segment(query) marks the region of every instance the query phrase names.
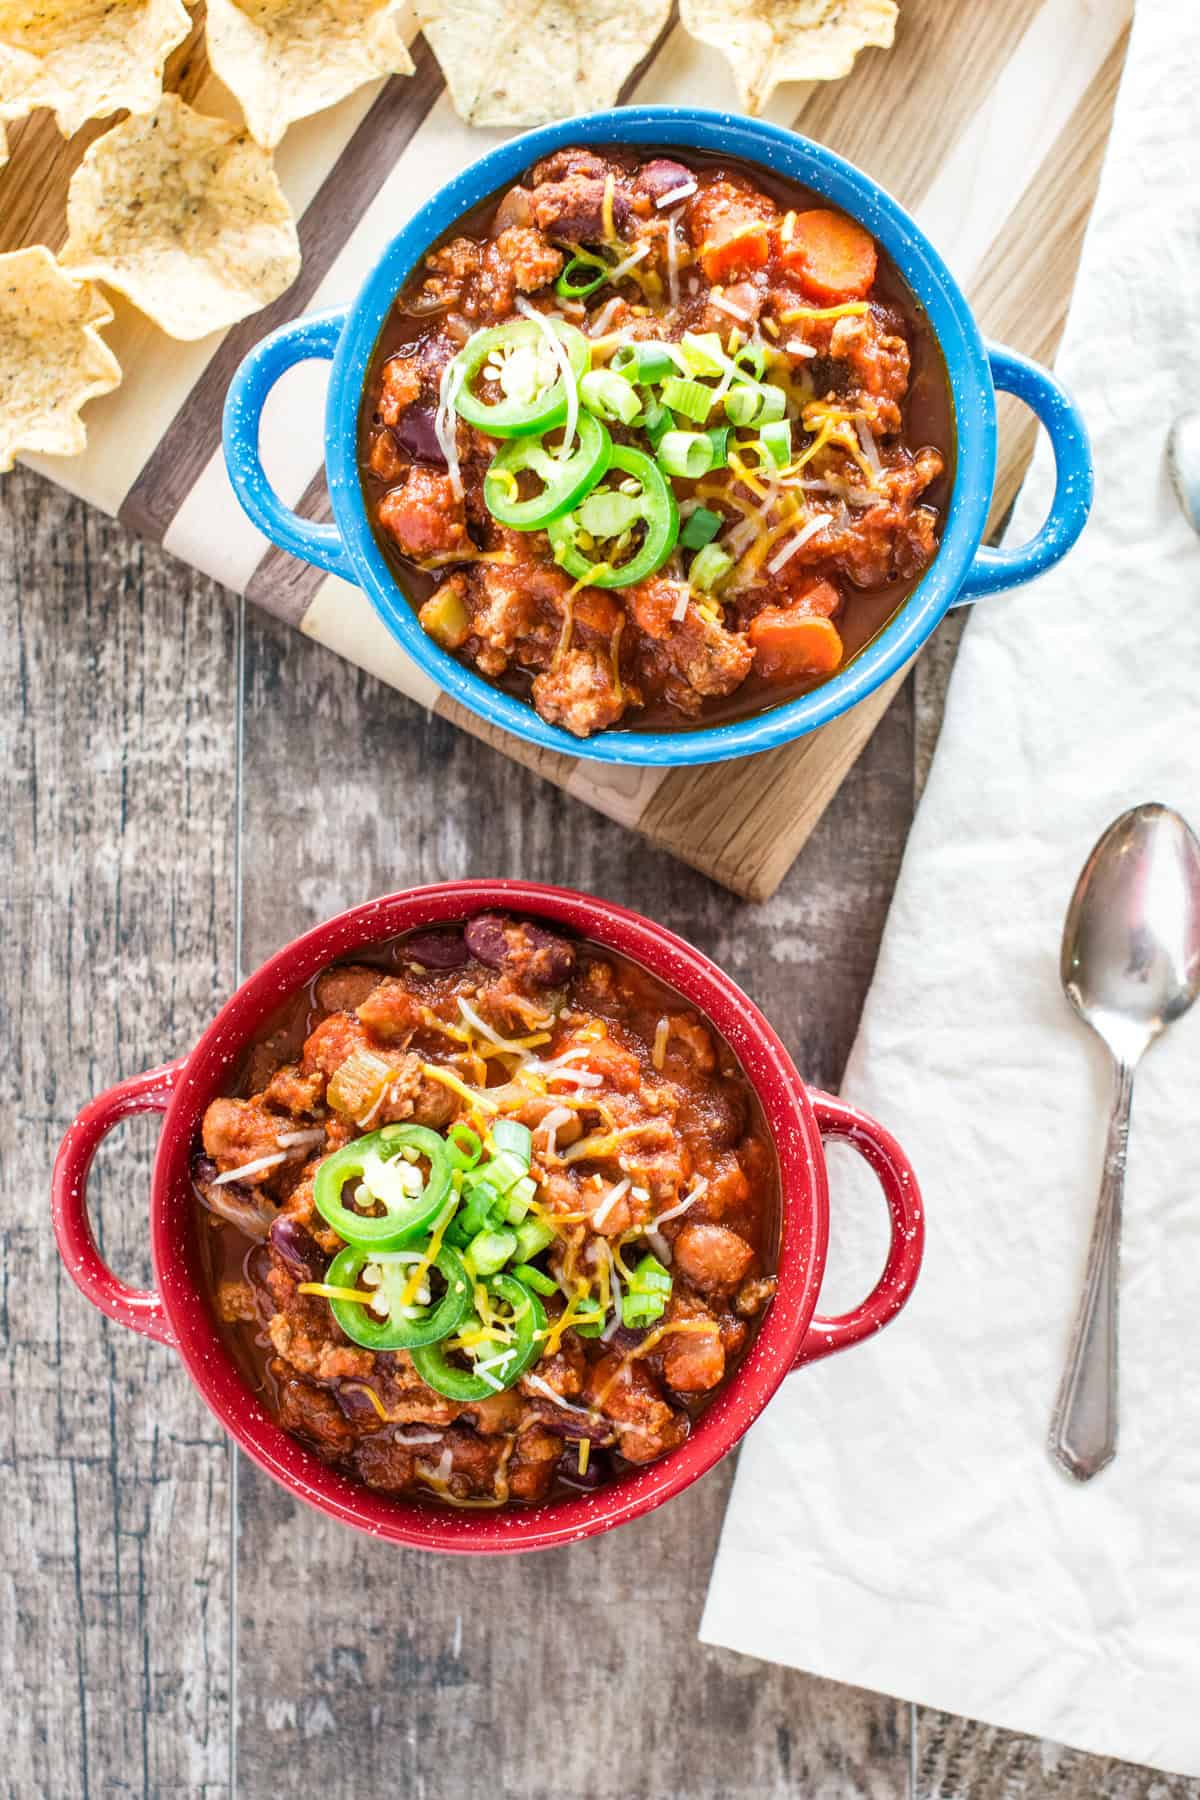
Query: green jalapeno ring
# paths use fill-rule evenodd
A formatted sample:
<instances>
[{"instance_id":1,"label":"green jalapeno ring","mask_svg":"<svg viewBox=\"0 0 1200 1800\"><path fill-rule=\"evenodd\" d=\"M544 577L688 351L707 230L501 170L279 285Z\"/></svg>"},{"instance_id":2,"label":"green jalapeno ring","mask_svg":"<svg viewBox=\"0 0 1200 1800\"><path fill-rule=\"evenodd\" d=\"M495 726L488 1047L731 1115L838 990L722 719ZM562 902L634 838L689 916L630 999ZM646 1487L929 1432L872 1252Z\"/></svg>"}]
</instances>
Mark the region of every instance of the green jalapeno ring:
<instances>
[{"instance_id":1,"label":"green jalapeno ring","mask_svg":"<svg viewBox=\"0 0 1200 1800\"><path fill-rule=\"evenodd\" d=\"M503 1377L498 1376L491 1382L450 1362L440 1341L416 1348L412 1354L413 1364L422 1380L437 1392L452 1400L469 1403L485 1400L513 1386L524 1372L540 1355L540 1334L546 1327L546 1315L540 1300L525 1284L512 1275L495 1275L483 1283L487 1290L512 1308L515 1333L512 1358L506 1366Z\"/></svg>"},{"instance_id":2,"label":"green jalapeno ring","mask_svg":"<svg viewBox=\"0 0 1200 1800\"><path fill-rule=\"evenodd\" d=\"M562 460L545 447L544 437L518 437L504 444L488 468L483 487L484 500L493 516L502 524L521 531L539 529L574 505L608 470L613 442L601 421L581 409L578 419L578 447ZM543 480L543 490L529 499L512 498L520 473L529 468Z\"/></svg>"},{"instance_id":3,"label":"green jalapeno ring","mask_svg":"<svg viewBox=\"0 0 1200 1800\"><path fill-rule=\"evenodd\" d=\"M618 471L640 482L640 492L629 497L646 529L642 543L630 561L612 567L600 556L594 562L578 546L579 523L572 511L568 511L546 525L556 560L574 579L597 587L614 588L632 584L655 572L668 558L675 545L679 530L678 508L672 486L651 458L627 445L614 445L608 472ZM591 495L602 491L593 486Z\"/></svg>"},{"instance_id":4,"label":"green jalapeno ring","mask_svg":"<svg viewBox=\"0 0 1200 1800\"><path fill-rule=\"evenodd\" d=\"M470 385L493 353L501 354L523 350L537 353L546 348L545 333L534 319L523 319L475 333L452 361L448 378L456 412L466 421L492 437L507 438L544 433L563 423L567 409L567 393L562 375L529 400L506 397L492 405L472 393ZM590 365L591 347L587 338L573 326L559 318L547 318L547 328L557 334L565 350L576 383Z\"/></svg>"},{"instance_id":5,"label":"green jalapeno ring","mask_svg":"<svg viewBox=\"0 0 1200 1800\"><path fill-rule=\"evenodd\" d=\"M314 1180L314 1204L324 1221L347 1243L382 1250L404 1247L431 1227L450 1190L453 1171L444 1139L428 1128L414 1125L392 1125L354 1140L321 1162ZM346 1207L341 1198L346 1182L361 1179L372 1155L387 1162L407 1149L415 1150L429 1161L430 1169L422 1191L403 1207L389 1206L382 1216L365 1215Z\"/></svg>"},{"instance_id":6,"label":"green jalapeno ring","mask_svg":"<svg viewBox=\"0 0 1200 1800\"><path fill-rule=\"evenodd\" d=\"M445 1282L445 1293L420 1318L395 1317L391 1310L386 1320L374 1316L371 1307L361 1303L330 1298L329 1305L337 1325L352 1342L374 1351L405 1349L431 1344L455 1332L471 1309L471 1284L461 1257L453 1248L443 1243L433 1263ZM370 1264L374 1254L387 1254L362 1245L347 1245L331 1262L324 1281L330 1286L355 1288L363 1268Z\"/></svg>"}]
</instances>

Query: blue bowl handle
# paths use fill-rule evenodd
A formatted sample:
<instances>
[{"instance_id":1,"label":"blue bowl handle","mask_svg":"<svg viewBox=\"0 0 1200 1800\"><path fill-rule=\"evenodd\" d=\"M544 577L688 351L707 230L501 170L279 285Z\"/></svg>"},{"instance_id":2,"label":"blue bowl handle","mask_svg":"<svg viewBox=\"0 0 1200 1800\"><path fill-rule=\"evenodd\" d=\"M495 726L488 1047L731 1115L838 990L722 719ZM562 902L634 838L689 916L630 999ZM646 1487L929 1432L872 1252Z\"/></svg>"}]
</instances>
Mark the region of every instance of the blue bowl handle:
<instances>
[{"instance_id":1,"label":"blue bowl handle","mask_svg":"<svg viewBox=\"0 0 1200 1800\"><path fill-rule=\"evenodd\" d=\"M260 416L272 387L289 368L305 360L334 357L347 314L344 308L294 319L260 341L243 359L229 387L223 414L223 444L227 470L236 494L249 517L272 542L298 558L352 581L356 578L337 526L307 521L284 504L271 486L261 464L259 445Z\"/></svg>"},{"instance_id":2,"label":"blue bowl handle","mask_svg":"<svg viewBox=\"0 0 1200 1800\"><path fill-rule=\"evenodd\" d=\"M1032 409L1049 434L1056 464L1056 486L1048 517L1038 533L1026 543L1013 549L980 548L954 605L966 604L984 595L1021 584L1053 567L1067 552L1079 537L1090 511L1094 484L1090 443L1080 411L1061 384L1044 368L1009 348L988 343L987 352L996 389L1014 394Z\"/></svg>"}]
</instances>

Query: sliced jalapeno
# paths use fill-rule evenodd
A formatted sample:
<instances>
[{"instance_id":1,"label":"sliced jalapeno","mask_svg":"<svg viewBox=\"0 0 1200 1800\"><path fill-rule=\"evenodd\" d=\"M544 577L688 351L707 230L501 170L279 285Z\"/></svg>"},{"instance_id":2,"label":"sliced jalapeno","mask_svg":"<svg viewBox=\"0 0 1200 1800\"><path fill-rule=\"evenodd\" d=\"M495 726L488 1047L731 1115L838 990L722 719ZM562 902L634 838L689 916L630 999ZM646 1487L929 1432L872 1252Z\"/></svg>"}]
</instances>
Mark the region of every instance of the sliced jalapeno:
<instances>
[{"instance_id":1,"label":"sliced jalapeno","mask_svg":"<svg viewBox=\"0 0 1200 1800\"><path fill-rule=\"evenodd\" d=\"M342 1288L345 1292L372 1290L371 1300L356 1300L329 1295L330 1308L339 1327L354 1343L371 1350L411 1349L432 1344L454 1332L472 1309L472 1288L464 1265L456 1250L443 1243L432 1265L444 1279L444 1293L429 1305L408 1304L403 1298L416 1253L378 1251L351 1243L332 1260L323 1283L311 1284L311 1290ZM382 1294L387 1309L385 1317L378 1317L373 1299Z\"/></svg>"},{"instance_id":2,"label":"sliced jalapeno","mask_svg":"<svg viewBox=\"0 0 1200 1800\"><path fill-rule=\"evenodd\" d=\"M607 471L612 451L611 439L602 422L581 409L578 420L577 447L564 459L546 447L544 437L517 437L504 445L490 464L483 485L484 500L493 516L504 525L522 531L539 529L571 507ZM542 482L540 491L526 498L520 498L520 476L528 470Z\"/></svg>"},{"instance_id":3,"label":"sliced jalapeno","mask_svg":"<svg viewBox=\"0 0 1200 1800\"><path fill-rule=\"evenodd\" d=\"M413 1365L426 1384L445 1397L460 1402L480 1401L512 1386L540 1354L540 1334L545 1328L547 1318L539 1297L513 1275L495 1275L484 1284L488 1293L504 1302L511 1310L512 1341L501 1347L489 1339L483 1354L471 1359L477 1365L492 1364L480 1374L450 1361L444 1340L413 1350Z\"/></svg>"},{"instance_id":4,"label":"sliced jalapeno","mask_svg":"<svg viewBox=\"0 0 1200 1800\"><path fill-rule=\"evenodd\" d=\"M415 1125L392 1125L352 1141L320 1164L314 1181L314 1204L326 1223L348 1243L381 1250L402 1247L429 1229L449 1194L453 1171L444 1138L428 1128ZM352 1181L366 1188L363 1202L383 1205L382 1215L361 1211L343 1201L343 1189ZM422 1179L414 1164L402 1155L407 1149L429 1160L429 1175Z\"/></svg>"},{"instance_id":5,"label":"sliced jalapeno","mask_svg":"<svg viewBox=\"0 0 1200 1800\"><path fill-rule=\"evenodd\" d=\"M671 485L653 461L642 452L616 444L606 476L575 506L547 525L556 561L577 581L604 588L622 587L639 581L661 567L675 546L679 528L678 508Z\"/></svg>"},{"instance_id":6,"label":"sliced jalapeno","mask_svg":"<svg viewBox=\"0 0 1200 1800\"><path fill-rule=\"evenodd\" d=\"M567 394L562 372L540 325L535 319L524 319L475 333L453 360L449 381L457 413L468 422L492 437L507 438L544 433L563 423L567 409ZM561 319L550 317L544 323L562 342L576 382L588 367L592 348L581 332ZM503 398L492 403L474 392L473 385L481 374L501 390Z\"/></svg>"}]
</instances>

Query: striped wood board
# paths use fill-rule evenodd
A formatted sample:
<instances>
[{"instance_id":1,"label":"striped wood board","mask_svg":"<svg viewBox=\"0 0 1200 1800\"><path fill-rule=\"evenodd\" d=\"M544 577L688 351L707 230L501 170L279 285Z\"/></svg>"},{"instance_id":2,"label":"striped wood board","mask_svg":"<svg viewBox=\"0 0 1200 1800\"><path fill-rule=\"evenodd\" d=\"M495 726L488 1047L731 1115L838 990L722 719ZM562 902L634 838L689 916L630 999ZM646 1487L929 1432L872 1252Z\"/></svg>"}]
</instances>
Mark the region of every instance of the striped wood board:
<instances>
[{"instance_id":1,"label":"striped wood board","mask_svg":"<svg viewBox=\"0 0 1200 1800\"><path fill-rule=\"evenodd\" d=\"M122 388L88 406L89 448L79 459L28 458L34 466L389 683L750 899L773 893L887 706L900 677L835 722L796 744L728 765L666 772L605 768L520 744L452 703L391 639L358 589L276 552L244 517L227 482L220 452L220 413L227 382L249 345L288 317L350 300L387 237L450 175L505 135L466 128L452 111L435 60L414 33L415 75L366 88L329 112L292 128L277 154L280 177L299 218L304 267L292 289L256 317L190 346L171 342L119 298L109 337L126 373ZM903 0L894 49L863 52L851 77L837 84L794 84L778 91L767 115L829 145L862 166L914 211L965 287L985 332L1044 360L1053 355L1063 324L1111 117L1133 0ZM9 129L12 159L0 175L0 250L63 240L66 181L85 148L106 126L98 121L64 144L46 112ZM311 517L329 516L321 469L321 404L327 364L308 364L285 376L263 416L264 458L281 496ZM624 100L737 108L722 57L691 39L673 22L623 94ZM168 68L168 82L200 109L237 119L237 107L206 66L200 23ZM1034 425L1010 402L1001 402L1002 452L992 524L1012 501L1032 449Z\"/></svg>"}]
</instances>

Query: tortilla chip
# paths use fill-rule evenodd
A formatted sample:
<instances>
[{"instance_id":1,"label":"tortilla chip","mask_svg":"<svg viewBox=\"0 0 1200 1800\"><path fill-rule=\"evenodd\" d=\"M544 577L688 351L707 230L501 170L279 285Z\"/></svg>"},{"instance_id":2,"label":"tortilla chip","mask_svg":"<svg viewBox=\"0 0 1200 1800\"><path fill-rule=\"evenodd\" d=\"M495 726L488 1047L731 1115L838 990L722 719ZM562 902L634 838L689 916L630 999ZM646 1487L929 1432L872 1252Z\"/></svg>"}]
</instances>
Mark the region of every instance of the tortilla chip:
<instances>
[{"instance_id":1,"label":"tortilla chip","mask_svg":"<svg viewBox=\"0 0 1200 1800\"><path fill-rule=\"evenodd\" d=\"M225 121L201 115L168 92L151 115L129 118L93 142L70 181L67 206L69 235L60 257L63 266L115 288L175 339L192 340L228 326L265 306L291 285L301 265L294 217L276 178L272 155Z\"/></svg>"},{"instance_id":2,"label":"tortilla chip","mask_svg":"<svg viewBox=\"0 0 1200 1800\"><path fill-rule=\"evenodd\" d=\"M414 67L401 27L408 11L402 0L207 0L207 47L210 66L238 100L253 138L266 147L274 147L292 122L331 106L365 83L387 74L412 74Z\"/></svg>"},{"instance_id":3,"label":"tortilla chip","mask_svg":"<svg viewBox=\"0 0 1200 1800\"><path fill-rule=\"evenodd\" d=\"M97 288L65 275L48 249L37 246L0 255L0 471L10 470L18 450L64 455L78 454L86 447L86 429L78 410L87 400L114 390L121 382L121 368L97 329L112 320L113 312Z\"/></svg>"},{"instance_id":4,"label":"tortilla chip","mask_svg":"<svg viewBox=\"0 0 1200 1800\"><path fill-rule=\"evenodd\" d=\"M416 0L416 13L446 79L455 108L465 121L476 126L532 126L614 105L625 80L650 49L667 22L671 0Z\"/></svg>"},{"instance_id":5,"label":"tortilla chip","mask_svg":"<svg viewBox=\"0 0 1200 1800\"><path fill-rule=\"evenodd\" d=\"M0 0L0 120L20 118L40 106L54 110L61 133L70 137L87 119L106 116L121 108L143 113L154 106L162 91L163 67L167 54L189 34L192 22L181 0Z\"/></svg>"},{"instance_id":6,"label":"tortilla chip","mask_svg":"<svg viewBox=\"0 0 1200 1800\"><path fill-rule=\"evenodd\" d=\"M836 80L850 74L858 50L867 47L891 47L898 10L895 0L680 0L680 22L690 34L724 52L731 65L743 108L752 115L762 111L779 82Z\"/></svg>"}]
</instances>

